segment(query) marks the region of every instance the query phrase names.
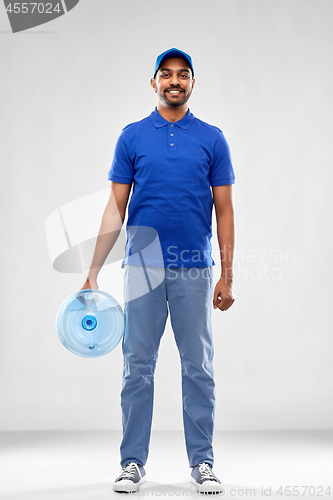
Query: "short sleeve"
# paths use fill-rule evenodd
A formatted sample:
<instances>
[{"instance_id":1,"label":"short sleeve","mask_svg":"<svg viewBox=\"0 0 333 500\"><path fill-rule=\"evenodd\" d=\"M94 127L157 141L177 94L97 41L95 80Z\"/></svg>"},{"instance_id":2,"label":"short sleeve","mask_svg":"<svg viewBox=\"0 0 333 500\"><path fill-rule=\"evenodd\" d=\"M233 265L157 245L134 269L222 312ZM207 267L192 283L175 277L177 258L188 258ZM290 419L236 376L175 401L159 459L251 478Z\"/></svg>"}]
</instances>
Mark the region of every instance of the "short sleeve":
<instances>
[{"instance_id":1,"label":"short sleeve","mask_svg":"<svg viewBox=\"0 0 333 500\"><path fill-rule=\"evenodd\" d=\"M116 144L114 152L113 160L108 174L108 179L112 181L127 184L132 184L134 177L134 167L130 159L128 154L124 138L123 133L119 136Z\"/></svg>"},{"instance_id":2,"label":"short sleeve","mask_svg":"<svg viewBox=\"0 0 333 500\"><path fill-rule=\"evenodd\" d=\"M213 161L210 170L210 182L211 186L226 185L235 183L235 176L233 168L229 146L221 130L218 129L218 136L214 146Z\"/></svg>"}]
</instances>

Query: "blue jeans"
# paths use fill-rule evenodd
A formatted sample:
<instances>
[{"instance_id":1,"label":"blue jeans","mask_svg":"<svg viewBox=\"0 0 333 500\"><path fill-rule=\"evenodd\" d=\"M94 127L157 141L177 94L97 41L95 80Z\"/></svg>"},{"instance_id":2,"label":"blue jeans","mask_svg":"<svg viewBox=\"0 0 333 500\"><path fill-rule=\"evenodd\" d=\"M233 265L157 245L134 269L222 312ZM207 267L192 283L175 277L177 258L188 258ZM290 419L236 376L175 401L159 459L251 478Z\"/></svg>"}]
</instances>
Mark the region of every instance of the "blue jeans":
<instances>
[{"instance_id":1,"label":"blue jeans","mask_svg":"<svg viewBox=\"0 0 333 500\"><path fill-rule=\"evenodd\" d=\"M211 318L213 291L213 268L160 268L126 265L124 277L125 318L126 324L122 347L124 360L123 381L121 396L123 435L121 446L121 466L132 461L145 466L148 455L153 408L154 375L160 341L164 331L169 307L171 323L180 357L182 370L182 392L184 429L187 453L190 467L205 462L213 466L213 450L212 446L215 406L215 388L213 374L213 350Z\"/></svg>"}]
</instances>

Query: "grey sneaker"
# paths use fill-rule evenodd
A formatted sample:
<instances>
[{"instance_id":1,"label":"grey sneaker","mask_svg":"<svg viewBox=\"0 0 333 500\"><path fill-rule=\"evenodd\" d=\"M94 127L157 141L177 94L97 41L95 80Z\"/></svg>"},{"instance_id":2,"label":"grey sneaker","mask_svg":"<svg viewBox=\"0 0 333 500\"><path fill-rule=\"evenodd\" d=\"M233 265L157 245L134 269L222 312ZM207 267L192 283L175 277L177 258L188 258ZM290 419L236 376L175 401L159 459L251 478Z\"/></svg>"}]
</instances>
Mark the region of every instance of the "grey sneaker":
<instances>
[{"instance_id":1,"label":"grey sneaker","mask_svg":"<svg viewBox=\"0 0 333 500\"><path fill-rule=\"evenodd\" d=\"M202 463L192 468L191 477L191 482L196 485L198 492L203 493L209 493L213 494L218 493L223 493L224 491L223 486L220 480L216 478L211 469L210 465L206 463Z\"/></svg>"},{"instance_id":2,"label":"grey sneaker","mask_svg":"<svg viewBox=\"0 0 333 500\"><path fill-rule=\"evenodd\" d=\"M134 462L130 462L123 467L120 474L116 479L113 485L113 490L117 492L130 492L139 491L140 485L144 482L145 470L143 466L139 465Z\"/></svg>"}]
</instances>

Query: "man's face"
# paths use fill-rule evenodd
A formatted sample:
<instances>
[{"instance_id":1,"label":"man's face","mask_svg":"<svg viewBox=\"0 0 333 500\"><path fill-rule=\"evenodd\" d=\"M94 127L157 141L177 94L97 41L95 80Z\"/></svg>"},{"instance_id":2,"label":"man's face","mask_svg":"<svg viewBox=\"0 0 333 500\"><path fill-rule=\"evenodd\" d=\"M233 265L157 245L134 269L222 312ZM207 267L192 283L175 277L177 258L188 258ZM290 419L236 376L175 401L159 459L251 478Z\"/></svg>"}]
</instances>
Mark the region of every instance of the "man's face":
<instances>
[{"instance_id":1,"label":"man's face","mask_svg":"<svg viewBox=\"0 0 333 500\"><path fill-rule=\"evenodd\" d=\"M162 63L154 79L151 80L151 85L155 90L160 100L168 107L177 107L181 106L187 102L192 92L195 81L192 77L192 72L188 64L183 58L168 58Z\"/></svg>"}]
</instances>

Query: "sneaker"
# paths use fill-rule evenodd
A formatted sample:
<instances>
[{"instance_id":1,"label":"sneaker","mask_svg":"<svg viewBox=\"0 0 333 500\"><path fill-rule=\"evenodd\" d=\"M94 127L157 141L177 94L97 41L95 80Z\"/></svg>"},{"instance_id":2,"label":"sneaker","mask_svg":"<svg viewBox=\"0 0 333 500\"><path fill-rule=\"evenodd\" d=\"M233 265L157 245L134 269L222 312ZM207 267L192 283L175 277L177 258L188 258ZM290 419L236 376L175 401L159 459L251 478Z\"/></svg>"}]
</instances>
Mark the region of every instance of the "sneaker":
<instances>
[{"instance_id":1,"label":"sneaker","mask_svg":"<svg viewBox=\"0 0 333 500\"><path fill-rule=\"evenodd\" d=\"M191 477L191 482L196 485L198 492L203 493L220 493L224 492L223 486L220 481L213 473L210 465L206 463L202 463L192 468Z\"/></svg>"},{"instance_id":2,"label":"sneaker","mask_svg":"<svg viewBox=\"0 0 333 500\"><path fill-rule=\"evenodd\" d=\"M145 471L143 466L139 465L134 462L130 462L123 467L120 474L115 481L113 485L113 490L117 492L131 492L138 491L141 485L144 481Z\"/></svg>"}]
</instances>

